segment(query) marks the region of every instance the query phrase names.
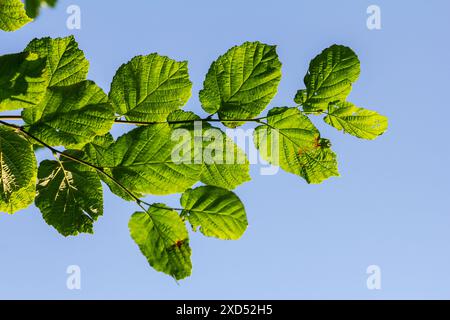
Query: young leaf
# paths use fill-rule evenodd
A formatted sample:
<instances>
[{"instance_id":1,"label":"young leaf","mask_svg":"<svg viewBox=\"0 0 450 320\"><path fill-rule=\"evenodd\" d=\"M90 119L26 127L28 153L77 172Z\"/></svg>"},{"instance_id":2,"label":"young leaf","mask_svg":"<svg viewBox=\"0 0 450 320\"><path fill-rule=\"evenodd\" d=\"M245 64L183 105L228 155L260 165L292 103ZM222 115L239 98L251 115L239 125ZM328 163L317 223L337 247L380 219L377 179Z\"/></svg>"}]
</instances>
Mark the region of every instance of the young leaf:
<instances>
[{"instance_id":1,"label":"young leaf","mask_svg":"<svg viewBox=\"0 0 450 320\"><path fill-rule=\"evenodd\" d=\"M240 238L245 231L248 225L245 209L240 199L232 192L222 188L211 186L202 186L195 189L190 189L184 192L181 198L181 204L184 209L182 215L186 216L194 229L200 228L200 232L207 236L228 240L235 240Z\"/></svg>"},{"instance_id":2,"label":"young leaf","mask_svg":"<svg viewBox=\"0 0 450 320\"><path fill-rule=\"evenodd\" d=\"M53 8L56 4L57 0L25 0L25 6L27 15L32 18L36 18L39 14L39 13L41 6L47 5Z\"/></svg>"},{"instance_id":3,"label":"young leaf","mask_svg":"<svg viewBox=\"0 0 450 320\"><path fill-rule=\"evenodd\" d=\"M387 117L381 115L374 111L357 107L349 102L340 102L329 105L327 115L324 119L325 122L339 130L350 134L359 138L372 140L383 134L387 129L388 125L388 121Z\"/></svg>"},{"instance_id":4,"label":"young leaf","mask_svg":"<svg viewBox=\"0 0 450 320\"><path fill-rule=\"evenodd\" d=\"M113 124L115 116L112 107L108 102L106 94L94 83L90 81L84 81L70 86L49 88L42 102L34 108L25 109L22 113L22 117L26 123L25 129L31 134L42 140L49 145L56 146L62 145L68 147L81 145L92 141L96 135L103 135L109 132Z\"/></svg>"},{"instance_id":5,"label":"young leaf","mask_svg":"<svg viewBox=\"0 0 450 320\"><path fill-rule=\"evenodd\" d=\"M37 54L33 53L19 53L0 56L0 111L21 109L34 106L40 102L45 95L46 87L46 79L48 75L45 69L46 64L44 59L39 58Z\"/></svg>"},{"instance_id":6,"label":"young leaf","mask_svg":"<svg viewBox=\"0 0 450 320\"><path fill-rule=\"evenodd\" d=\"M69 36L70 37L52 39L48 37L47 38L35 39L30 42L25 50L25 51L38 53L39 57L45 57L47 61L47 68L50 74L47 83L47 87L52 87L69 86L85 80L87 76L89 68L89 62L85 57L83 51L78 48L78 45L73 36Z\"/></svg>"},{"instance_id":7,"label":"young leaf","mask_svg":"<svg viewBox=\"0 0 450 320\"><path fill-rule=\"evenodd\" d=\"M46 160L40 163L38 174L37 196L35 200L35 203L42 213L44 220L64 236L76 235L80 233L93 233L93 224L103 213L103 196L101 183L97 174L85 166L61 157L60 161L52 161Z\"/></svg>"},{"instance_id":8,"label":"young leaf","mask_svg":"<svg viewBox=\"0 0 450 320\"><path fill-rule=\"evenodd\" d=\"M201 136L203 149L202 155L203 169L200 177L200 181L206 184L225 188L231 190L235 188L239 185L252 179L249 174L250 166L246 154L237 144L220 129L212 126L208 122L200 121L200 117L191 112L187 112L178 110L169 115L167 121L174 122L188 120L199 120L197 126L201 126ZM172 125L175 128L187 128L190 130L196 130L194 124L181 123Z\"/></svg>"},{"instance_id":9,"label":"young leaf","mask_svg":"<svg viewBox=\"0 0 450 320\"><path fill-rule=\"evenodd\" d=\"M115 162L111 169L112 175L134 193L161 195L183 192L199 180L202 168L202 163L196 160L198 152L194 145L194 139L191 131L183 131L182 141L180 143L178 137L174 136L174 130L169 124L158 124L137 128L120 137L111 148L112 156ZM187 146L187 154L182 157L177 156L177 150L184 150Z\"/></svg>"},{"instance_id":10,"label":"young leaf","mask_svg":"<svg viewBox=\"0 0 450 320\"><path fill-rule=\"evenodd\" d=\"M273 108L268 114L267 123L256 128L254 134L254 141L263 158L271 164L280 166L285 171L301 176L309 183L317 184L332 176L339 176L338 171L336 157L334 153L329 147L329 141L325 139L321 139L318 131L309 119L305 116L296 108Z\"/></svg>"},{"instance_id":11,"label":"young leaf","mask_svg":"<svg viewBox=\"0 0 450 320\"><path fill-rule=\"evenodd\" d=\"M306 89L298 91L295 97L295 102L303 106L304 111L309 112L319 113L327 110L328 104L338 101L345 101L352 88L352 84L358 79L360 72L360 63L356 54L348 47L337 45L333 45L322 52L311 61L308 72L304 79Z\"/></svg>"},{"instance_id":12,"label":"young leaf","mask_svg":"<svg viewBox=\"0 0 450 320\"><path fill-rule=\"evenodd\" d=\"M154 53L146 56L137 56L130 61L119 68L111 84L110 97L117 113L125 116L128 120L135 121L165 121L168 114L186 104L191 95L192 82L189 80L188 65L186 61L178 62L167 57Z\"/></svg>"},{"instance_id":13,"label":"young leaf","mask_svg":"<svg viewBox=\"0 0 450 320\"><path fill-rule=\"evenodd\" d=\"M281 63L276 52L276 47L256 42L246 42L243 44L232 48L226 53L213 62L206 76L204 83L204 89L200 91L200 100L205 111L211 114L218 112L219 117L224 120L241 119L247 119L252 118L260 114L266 107L275 95L281 78ZM245 122L224 122L224 125L231 127L237 127Z\"/></svg>"},{"instance_id":14,"label":"young leaf","mask_svg":"<svg viewBox=\"0 0 450 320\"><path fill-rule=\"evenodd\" d=\"M177 213L163 204L155 204L149 208L147 212L137 212L133 214L129 222L129 228L131 236L139 247L142 253L147 259L149 263L155 270L166 273L178 280L188 277L191 273L192 266L190 258L191 254L188 235L185 224Z\"/></svg>"},{"instance_id":15,"label":"young leaf","mask_svg":"<svg viewBox=\"0 0 450 320\"><path fill-rule=\"evenodd\" d=\"M33 202L35 194L36 175L37 167L36 160L31 143L13 130L4 126L0 126L0 210L12 214L19 210L26 208Z\"/></svg>"},{"instance_id":16,"label":"young leaf","mask_svg":"<svg viewBox=\"0 0 450 320\"><path fill-rule=\"evenodd\" d=\"M27 16L24 8L24 4L19 0L0 0L0 29L6 31L14 31L21 28L28 23L33 20Z\"/></svg>"}]
</instances>

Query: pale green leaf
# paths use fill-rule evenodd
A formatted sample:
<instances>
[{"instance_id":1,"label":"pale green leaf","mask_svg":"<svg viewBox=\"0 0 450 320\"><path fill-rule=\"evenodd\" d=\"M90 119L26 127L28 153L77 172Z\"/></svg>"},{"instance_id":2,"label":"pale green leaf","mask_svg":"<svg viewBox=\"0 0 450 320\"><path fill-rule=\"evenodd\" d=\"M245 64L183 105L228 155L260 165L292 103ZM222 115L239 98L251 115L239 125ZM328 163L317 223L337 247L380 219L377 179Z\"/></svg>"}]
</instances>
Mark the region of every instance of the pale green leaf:
<instances>
[{"instance_id":1,"label":"pale green leaf","mask_svg":"<svg viewBox=\"0 0 450 320\"><path fill-rule=\"evenodd\" d=\"M47 61L47 67L49 74L47 85L49 87L57 87L73 85L86 79L89 68L89 62L85 57L83 51L78 48L78 44L73 36L69 36L69 37L53 39L48 37L47 38L35 39L29 43L25 51L38 53L40 57L45 57Z\"/></svg>"},{"instance_id":2,"label":"pale green leaf","mask_svg":"<svg viewBox=\"0 0 450 320\"><path fill-rule=\"evenodd\" d=\"M41 163L39 167L38 175L37 196L35 200L35 204L40 210L45 221L64 236L76 235L80 233L93 233L93 224L103 213L103 196L101 183L99 178L95 171L91 171L88 167L66 159L63 155L59 161L52 161L46 160Z\"/></svg>"},{"instance_id":3,"label":"pale green leaf","mask_svg":"<svg viewBox=\"0 0 450 320\"><path fill-rule=\"evenodd\" d=\"M325 139L320 138L320 134L311 121L296 108L274 108L269 112L266 124L260 126L255 129L254 140L256 146L265 160L274 165L280 166L285 171L301 176L309 183L320 183L324 180L330 177L339 175L337 165L336 156L329 146L329 141Z\"/></svg>"},{"instance_id":4,"label":"pale green leaf","mask_svg":"<svg viewBox=\"0 0 450 320\"><path fill-rule=\"evenodd\" d=\"M35 194L36 175L37 167L36 160L31 143L21 135L13 130L4 126L0 126L0 210L12 214L19 210L26 208L33 202Z\"/></svg>"},{"instance_id":5,"label":"pale green leaf","mask_svg":"<svg viewBox=\"0 0 450 320\"><path fill-rule=\"evenodd\" d=\"M387 117L381 115L374 111L358 107L349 102L341 102L329 105L327 115L324 119L325 122L339 130L357 137L364 139L372 140L383 134L387 129L388 125L388 121Z\"/></svg>"},{"instance_id":6,"label":"pale green leaf","mask_svg":"<svg viewBox=\"0 0 450 320\"><path fill-rule=\"evenodd\" d=\"M24 8L24 4L19 0L0 0L0 29L6 31L14 31L21 28L28 23L32 21L32 19L26 15L26 12Z\"/></svg>"},{"instance_id":7,"label":"pale green leaf","mask_svg":"<svg viewBox=\"0 0 450 320\"><path fill-rule=\"evenodd\" d=\"M92 164L103 168L103 172L107 174L99 173L100 179L107 184L111 192L122 198L127 201L135 201L135 199L128 194L128 193L109 177L112 176L112 167L114 167L115 160L114 159L114 154L110 148L114 143L114 139L110 133L103 136L98 136L91 142L82 147L82 151L84 152L85 160ZM141 193L133 192L134 195L138 197L142 197Z\"/></svg>"},{"instance_id":8,"label":"pale green leaf","mask_svg":"<svg viewBox=\"0 0 450 320\"><path fill-rule=\"evenodd\" d=\"M326 49L312 60L310 64L309 69L304 79L306 89L298 91L295 98L295 102L303 106L304 111L318 113L326 111L329 103L340 101L345 101L351 91L353 83L358 79L360 72L360 62L356 54L350 48L339 45L334 45Z\"/></svg>"},{"instance_id":9,"label":"pale green leaf","mask_svg":"<svg viewBox=\"0 0 450 320\"><path fill-rule=\"evenodd\" d=\"M103 135L109 132L111 128L115 118L114 112L105 93L94 83L90 81L84 81L70 86L49 88L42 102L34 108L25 109L22 113L23 118L26 123L25 129L31 134L49 145L56 146L62 145L68 147L73 147L85 144L93 140L96 135Z\"/></svg>"},{"instance_id":10,"label":"pale green leaf","mask_svg":"<svg viewBox=\"0 0 450 320\"><path fill-rule=\"evenodd\" d=\"M147 212L137 212L133 214L129 222L129 228L131 236L139 247L142 253L147 259L149 263L155 270L166 273L178 280L188 277L191 273L192 266L190 258L191 256L188 233L185 224L177 213L163 204L155 204L149 208Z\"/></svg>"},{"instance_id":11,"label":"pale green leaf","mask_svg":"<svg viewBox=\"0 0 450 320\"><path fill-rule=\"evenodd\" d=\"M46 64L44 59L39 58L37 54L33 53L20 53L0 56L0 111L21 109L34 106L40 102L45 95L47 79L48 75L45 69Z\"/></svg>"},{"instance_id":12,"label":"pale green leaf","mask_svg":"<svg viewBox=\"0 0 450 320\"><path fill-rule=\"evenodd\" d=\"M252 179L249 174L250 166L246 154L236 143L221 130L204 121L198 121L194 127L194 124L181 123L185 120L199 120L201 118L191 112L187 112L178 110L169 115L168 121L175 122L174 126L188 128L194 131L196 127L199 132L197 135L201 137L201 143L203 147L202 156L203 169L200 177L200 181L206 184L225 188L231 190L235 188L239 185ZM177 124L176 122L182 122Z\"/></svg>"},{"instance_id":13,"label":"pale green leaf","mask_svg":"<svg viewBox=\"0 0 450 320\"><path fill-rule=\"evenodd\" d=\"M199 151L195 149L193 134L190 130L179 128L180 135L167 123L137 128L120 137L111 147L108 151L112 153L105 158L114 159L114 163L103 166L110 169L114 178L119 181L134 193L161 195L183 192L199 180L202 168L201 158L197 160Z\"/></svg>"},{"instance_id":14,"label":"pale green leaf","mask_svg":"<svg viewBox=\"0 0 450 320\"><path fill-rule=\"evenodd\" d=\"M200 92L200 100L205 111L211 114L218 113L220 119L224 120L225 125L229 127L237 127L245 122L230 122L225 120L242 119L247 119L252 118L260 114L266 107L275 95L281 78L281 63L276 52L276 47L258 42L246 42L243 44L232 48L226 53L213 62L206 76L204 83L204 88Z\"/></svg>"},{"instance_id":15,"label":"pale green leaf","mask_svg":"<svg viewBox=\"0 0 450 320\"><path fill-rule=\"evenodd\" d=\"M167 117L172 111L176 110L185 105L191 95L192 82L189 80L188 65L186 61L178 62L167 57L154 53L146 56L137 56L130 61L119 68L111 84L110 97L117 113L125 116L128 120L135 121L165 121Z\"/></svg>"},{"instance_id":16,"label":"pale green leaf","mask_svg":"<svg viewBox=\"0 0 450 320\"><path fill-rule=\"evenodd\" d=\"M181 198L181 203L183 210L182 214L187 217L194 229L200 228L200 232L207 236L214 237L221 239L235 240L240 238L246 230L248 224L244 206L239 198L232 192L223 188L211 186L202 186L195 189L190 189L184 192Z\"/></svg>"}]
</instances>

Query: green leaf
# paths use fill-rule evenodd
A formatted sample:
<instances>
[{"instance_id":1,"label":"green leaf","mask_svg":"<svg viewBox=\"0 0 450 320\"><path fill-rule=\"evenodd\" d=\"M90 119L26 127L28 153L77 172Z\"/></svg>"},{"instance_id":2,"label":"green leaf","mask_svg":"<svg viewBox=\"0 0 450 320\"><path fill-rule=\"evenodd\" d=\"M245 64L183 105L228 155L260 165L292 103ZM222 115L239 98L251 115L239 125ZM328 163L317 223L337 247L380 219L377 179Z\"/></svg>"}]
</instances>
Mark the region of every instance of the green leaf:
<instances>
[{"instance_id":1,"label":"green leaf","mask_svg":"<svg viewBox=\"0 0 450 320\"><path fill-rule=\"evenodd\" d=\"M34 106L40 102L45 95L47 74L45 68L46 64L44 59L39 58L37 54L31 53L19 53L0 56L0 111L21 109Z\"/></svg>"},{"instance_id":2,"label":"green leaf","mask_svg":"<svg viewBox=\"0 0 450 320\"><path fill-rule=\"evenodd\" d=\"M85 57L83 51L78 48L78 44L73 36L69 36L70 37L52 39L48 37L47 38L35 39L30 42L25 50L25 51L38 53L40 57L46 57L47 63L47 68L50 73L47 84L48 87L54 87L69 86L85 80L87 76L89 68L89 62Z\"/></svg>"},{"instance_id":3,"label":"green leaf","mask_svg":"<svg viewBox=\"0 0 450 320\"><path fill-rule=\"evenodd\" d=\"M28 23L33 20L27 16L24 8L24 4L19 0L0 0L0 29L6 31L13 31L17 30L21 28Z\"/></svg>"},{"instance_id":4,"label":"green leaf","mask_svg":"<svg viewBox=\"0 0 450 320\"><path fill-rule=\"evenodd\" d=\"M250 166L245 152L229 137L220 129L212 126L208 123L200 120L196 125L201 125L203 150L202 155L203 169L200 177L200 181L206 184L225 188L231 190L243 183L251 180L250 173ZM178 110L169 115L168 121L199 120L201 118L191 112L187 112ZM193 131L195 128L193 123L189 124L180 123L172 126L188 128Z\"/></svg>"},{"instance_id":5,"label":"green leaf","mask_svg":"<svg viewBox=\"0 0 450 320\"><path fill-rule=\"evenodd\" d=\"M139 247L142 253L147 259L149 263L155 270L166 273L178 280L188 277L191 273L192 266L190 258L191 256L188 233L185 225L179 215L173 210L162 204L155 204L149 208L147 212L137 212L133 214L129 222L129 228L131 236Z\"/></svg>"},{"instance_id":6,"label":"green leaf","mask_svg":"<svg viewBox=\"0 0 450 320\"><path fill-rule=\"evenodd\" d=\"M243 44L232 48L226 53L213 62L206 76L204 83L204 88L200 92L200 100L205 111L211 114L218 112L219 118L223 120L244 119L250 119L260 114L266 107L275 95L281 78L281 63L276 52L276 47L256 42L246 42ZM231 127L237 127L245 122L224 122L224 125Z\"/></svg>"},{"instance_id":7,"label":"green leaf","mask_svg":"<svg viewBox=\"0 0 450 320\"><path fill-rule=\"evenodd\" d=\"M40 10L40 8L46 5L50 6L51 7L55 7L57 1L55 0L25 0L25 6L27 15L32 18L36 18L39 14Z\"/></svg>"},{"instance_id":8,"label":"green leaf","mask_svg":"<svg viewBox=\"0 0 450 320\"><path fill-rule=\"evenodd\" d=\"M99 136L95 137L93 141L83 146L82 150L86 158L84 160L90 163L100 167L107 167L103 168L103 172L107 174L107 175L100 173L98 174L101 180L106 183L110 190L110 191L123 199L127 201L134 201L136 200L132 197L119 186L113 180L108 177L113 175L111 167L114 167L114 155L109 148L113 145L115 141L111 134L109 133L103 136ZM134 192L134 195L138 197L142 197L142 194Z\"/></svg>"},{"instance_id":9,"label":"green leaf","mask_svg":"<svg viewBox=\"0 0 450 320\"><path fill-rule=\"evenodd\" d=\"M114 159L114 163L107 164L103 167L110 168L113 176L134 193L161 195L183 192L199 180L202 168L202 162L197 160L199 151L195 148L193 135L191 131L179 128L182 135L175 137L176 131L167 123L139 127L120 137L111 147L108 151L112 154L105 157L109 159ZM186 155L182 151L187 151Z\"/></svg>"},{"instance_id":10,"label":"green leaf","mask_svg":"<svg viewBox=\"0 0 450 320\"><path fill-rule=\"evenodd\" d=\"M0 126L0 211L6 212L12 214L27 207L33 202L35 194L36 175L37 167L36 160L31 143L22 136L13 130L4 126Z\"/></svg>"},{"instance_id":11,"label":"green leaf","mask_svg":"<svg viewBox=\"0 0 450 320\"><path fill-rule=\"evenodd\" d=\"M146 56L137 56L130 61L119 68L111 84L110 97L117 113L126 117L126 119L133 121L165 121L168 114L186 104L191 95L192 82L189 80L188 65L186 61L178 62L167 57L154 53Z\"/></svg>"},{"instance_id":12,"label":"green leaf","mask_svg":"<svg viewBox=\"0 0 450 320\"><path fill-rule=\"evenodd\" d=\"M35 203L42 213L44 220L64 236L76 235L80 233L93 233L93 224L103 213L103 196L101 183L97 174L88 167L67 159L62 156L59 161L52 161L46 160L40 163L38 174L37 196L35 200Z\"/></svg>"},{"instance_id":13,"label":"green leaf","mask_svg":"<svg viewBox=\"0 0 450 320\"><path fill-rule=\"evenodd\" d=\"M319 113L327 110L329 103L340 101L345 101L351 91L353 83L358 79L360 72L360 62L356 54L348 47L337 45L333 45L325 50L311 61L308 72L304 79L306 89L298 91L295 98L295 102L303 106L304 111L309 112Z\"/></svg>"},{"instance_id":14,"label":"green leaf","mask_svg":"<svg viewBox=\"0 0 450 320\"><path fill-rule=\"evenodd\" d=\"M329 146L329 141L321 138L318 131L309 119L305 116L296 108L274 108L268 113L267 123L256 128L254 134L254 141L262 156L265 160L274 165L280 166L285 171L301 176L309 183L320 183L324 180L330 177L339 175L337 165L336 156Z\"/></svg>"},{"instance_id":15,"label":"green leaf","mask_svg":"<svg viewBox=\"0 0 450 320\"><path fill-rule=\"evenodd\" d=\"M189 189L181 196L181 204L184 209L182 215L187 217L194 229L200 228L200 232L207 236L228 240L235 240L240 238L245 231L248 225L245 209L240 199L232 192L222 188L211 186L202 186L195 189Z\"/></svg>"},{"instance_id":16,"label":"green leaf","mask_svg":"<svg viewBox=\"0 0 450 320\"><path fill-rule=\"evenodd\" d=\"M324 119L325 122L339 130L350 134L359 138L372 140L383 134L387 129L388 125L388 121L387 117L381 115L374 111L358 107L349 102L341 102L329 105L327 115Z\"/></svg>"},{"instance_id":17,"label":"green leaf","mask_svg":"<svg viewBox=\"0 0 450 320\"><path fill-rule=\"evenodd\" d=\"M54 146L62 145L68 147L73 147L85 144L93 140L96 135L103 135L109 132L115 119L114 112L105 93L94 83L90 81L84 81L74 85L62 87L49 88L43 100L40 104L33 108L26 109L22 113L23 118L26 123L25 129L31 134L48 144Z\"/></svg>"}]
</instances>

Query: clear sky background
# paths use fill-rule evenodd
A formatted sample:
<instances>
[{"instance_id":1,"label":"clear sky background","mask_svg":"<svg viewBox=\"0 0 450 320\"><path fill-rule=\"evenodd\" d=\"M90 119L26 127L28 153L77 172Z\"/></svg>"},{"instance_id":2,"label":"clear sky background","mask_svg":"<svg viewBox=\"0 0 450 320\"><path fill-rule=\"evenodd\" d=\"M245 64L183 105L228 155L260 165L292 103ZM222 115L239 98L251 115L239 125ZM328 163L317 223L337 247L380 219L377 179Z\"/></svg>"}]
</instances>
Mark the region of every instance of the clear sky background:
<instances>
[{"instance_id":1,"label":"clear sky background","mask_svg":"<svg viewBox=\"0 0 450 320\"><path fill-rule=\"evenodd\" d=\"M323 49L335 43L351 46L360 57L363 72L350 97L355 104L379 111L390 118L389 132L375 141L364 141L338 132L316 120L324 136L330 138L339 158L341 177L331 179L320 185L307 185L301 178L281 171L275 176L261 176L257 165L252 167L252 181L235 190L245 203L250 225L243 238L234 242L220 241L195 234L191 235L193 275L178 284L169 277L152 269L129 236L127 224L130 215L139 208L105 191L105 214L95 225L95 234L64 238L44 222L38 210L33 206L12 216L0 214L0 298L49 298L72 299L89 298L200 299L253 299L348 298L369 299L392 298L450 298L450 211L448 206L450 178L448 138L450 76L449 1L328 0L302 1L230 0L226 1L194 0L66 1L60 0L56 9L45 9L37 21L14 33L0 33L0 54L19 52L35 37L75 35L91 64L89 77L107 91L116 69L135 55L156 52L180 60L188 60L191 78L194 83L193 96L186 108L202 114L197 95L211 62L230 47L248 40L276 44L283 66L283 78L271 106L293 105L292 99L297 89L303 87L302 80L311 59ZM372 4L380 5L382 15L382 30L371 31L366 28L366 8ZM382 289L373 291L366 288L366 268L370 265L379 265L382 273ZM79 264L82 274L81 291L66 289L66 267ZM80 5L82 17L82 30L68 30L66 8L71 4ZM147 198L177 206L179 196Z\"/></svg>"}]
</instances>

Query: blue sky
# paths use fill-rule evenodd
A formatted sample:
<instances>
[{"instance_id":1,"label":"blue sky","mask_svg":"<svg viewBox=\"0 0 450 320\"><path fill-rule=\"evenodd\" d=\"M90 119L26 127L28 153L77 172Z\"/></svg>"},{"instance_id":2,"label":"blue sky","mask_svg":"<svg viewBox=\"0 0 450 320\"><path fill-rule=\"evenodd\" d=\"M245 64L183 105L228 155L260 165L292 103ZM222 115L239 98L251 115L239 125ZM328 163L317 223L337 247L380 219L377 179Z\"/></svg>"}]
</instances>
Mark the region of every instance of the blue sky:
<instances>
[{"instance_id":1,"label":"blue sky","mask_svg":"<svg viewBox=\"0 0 450 320\"><path fill-rule=\"evenodd\" d=\"M95 234L64 239L44 222L38 210L33 206L12 216L0 214L0 298L48 298L71 299L88 298L188 299L207 298L251 299L352 298L362 299L399 298L450 298L450 212L447 201L450 188L450 153L446 139L450 112L448 97L450 78L449 42L448 38L450 1L319 0L315 1L268 1L264 0L190 1L135 0L126 2L81 0L75 1L60 0L56 9L44 10L36 22L15 33L0 33L0 55L20 51L35 37L75 35L91 64L89 77L106 90L117 68L135 55L156 52L180 60L188 60L191 78L194 83L193 97L185 108L201 113L197 95L210 63L230 47L248 40L276 44L283 66L283 76L278 93L270 106L294 105L292 99L302 80L310 60L323 49L335 43L351 46L360 57L363 72L349 99L358 105L376 110L390 118L389 131L376 141L363 141L340 133L316 120L324 136L331 139L339 158L341 178L333 178L320 185L307 185L302 179L281 171L275 176L260 176L258 166L252 166L252 181L235 190L246 205L250 226L241 241L229 242L206 238L199 234L191 234L194 267L192 277L179 283L149 267L128 233L127 221L137 207L105 192L105 215L95 224ZM382 29L371 31L366 28L366 9L372 3L381 7ZM370 265L379 265L382 273L382 290L368 290L366 268ZM68 30L66 8L72 4L81 6L82 30ZM82 290L67 290L66 285L66 267L80 265ZM177 206L178 196L147 198Z\"/></svg>"}]
</instances>

